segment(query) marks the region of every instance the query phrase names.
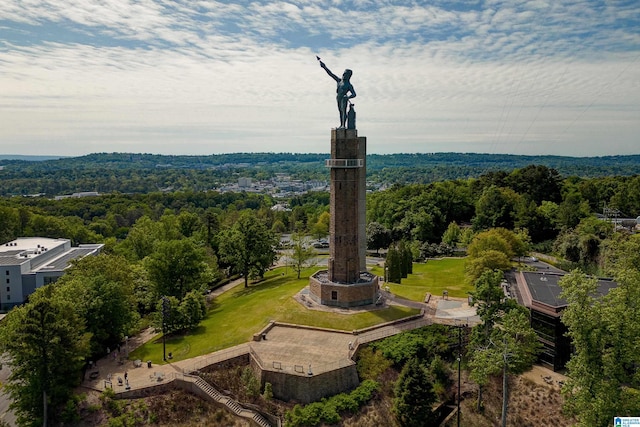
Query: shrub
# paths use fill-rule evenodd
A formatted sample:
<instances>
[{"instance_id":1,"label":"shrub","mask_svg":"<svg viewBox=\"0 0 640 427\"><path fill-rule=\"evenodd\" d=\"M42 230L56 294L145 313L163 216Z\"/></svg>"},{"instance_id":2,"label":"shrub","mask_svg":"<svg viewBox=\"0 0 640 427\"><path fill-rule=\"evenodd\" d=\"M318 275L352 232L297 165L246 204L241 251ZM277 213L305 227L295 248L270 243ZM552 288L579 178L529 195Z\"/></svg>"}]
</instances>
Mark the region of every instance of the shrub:
<instances>
[{"instance_id":1,"label":"shrub","mask_svg":"<svg viewBox=\"0 0 640 427\"><path fill-rule=\"evenodd\" d=\"M339 422L341 418L341 413L346 412L355 413L359 408L370 400L379 387L378 383L372 380L365 380L354 390L350 394L342 393L327 399L323 399L319 402L314 402L305 406L296 405L293 409L285 414L285 426L289 427L306 426L315 426L322 423L331 425Z\"/></svg>"}]
</instances>

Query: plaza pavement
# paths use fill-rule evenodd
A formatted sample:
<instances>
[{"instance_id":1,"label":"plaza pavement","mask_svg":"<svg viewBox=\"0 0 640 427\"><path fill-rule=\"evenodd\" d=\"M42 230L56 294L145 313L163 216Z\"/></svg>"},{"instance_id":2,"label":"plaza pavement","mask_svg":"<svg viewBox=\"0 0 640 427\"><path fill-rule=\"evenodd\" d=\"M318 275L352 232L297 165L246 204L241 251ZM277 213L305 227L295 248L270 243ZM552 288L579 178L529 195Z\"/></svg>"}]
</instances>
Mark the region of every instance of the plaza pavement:
<instances>
[{"instance_id":1,"label":"plaza pavement","mask_svg":"<svg viewBox=\"0 0 640 427\"><path fill-rule=\"evenodd\" d=\"M257 358L263 369L275 369L296 374L307 375L310 367L313 373L319 373L352 363L351 357L358 345L387 337L408 330L421 327L433 323L453 324L460 321L471 325L475 323L475 309L468 306L466 300L433 297L429 303L423 303L405 300L384 292L388 304L400 304L422 309L423 315L409 321L403 320L370 328L357 334L349 332L280 324L267 328L263 340L253 341L215 352L176 362L170 361L164 365L152 364L150 368L146 360L136 361L108 356L104 357L97 362L98 377L91 379L89 370L81 386L101 391L108 387L112 387L116 393L125 392L128 385L131 390L141 389L165 383L192 371L235 357L251 353ZM149 340L158 337L153 332L147 331L140 335L132 338L127 342L129 351ZM244 282L240 279L227 285L211 294L215 296ZM345 309L336 309L343 313Z\"/></svg>"}]
</instances>

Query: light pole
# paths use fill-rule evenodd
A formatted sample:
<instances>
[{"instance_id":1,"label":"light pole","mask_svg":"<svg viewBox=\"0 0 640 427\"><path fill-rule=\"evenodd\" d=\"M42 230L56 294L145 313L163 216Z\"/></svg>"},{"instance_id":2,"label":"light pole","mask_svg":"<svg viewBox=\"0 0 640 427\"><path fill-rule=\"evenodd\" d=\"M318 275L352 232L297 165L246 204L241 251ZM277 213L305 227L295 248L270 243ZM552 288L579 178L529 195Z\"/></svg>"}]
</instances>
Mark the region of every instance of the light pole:
<instances>
[{"instance_id":1,"label":"light pole","mask_svg":"<svg viewBox=\"0 0 640 427\"><path fill-rule=\"evenodd\" d=\"M462 347L462 328L466 328L467 325L462 323L456 318L454 326L458 331L458 353L457 357L458 367L458 374L457 397L457 426L460 427L460 411L461 389L461 361L462 353L461 355Z\"/></svg>"},{"instance_id":2,"label":"light pole","mask_svg":"<svg viewBox=\"0 0 640 427\"><path fill-rule=\"evenodd\" d=\"M170 312L170 304L169 300L166 296L162 296L162 320L163 342L163 361L166 361L166 319Z\"/></svg>"}]
</instances>

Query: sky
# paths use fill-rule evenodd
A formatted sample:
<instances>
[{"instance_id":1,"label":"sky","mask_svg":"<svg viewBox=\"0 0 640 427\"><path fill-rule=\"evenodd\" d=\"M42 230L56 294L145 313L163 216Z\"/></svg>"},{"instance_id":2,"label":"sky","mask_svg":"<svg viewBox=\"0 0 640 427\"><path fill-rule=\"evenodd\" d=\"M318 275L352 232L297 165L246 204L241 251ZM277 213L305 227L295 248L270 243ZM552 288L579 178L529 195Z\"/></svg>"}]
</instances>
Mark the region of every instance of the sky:
<instances>
[{"instance_id":1,"label":"sky","mask_svg":"<svg viewBox=\"0 0 640 427\"><path fill-rule=\"evenodd\" d=\"M376 0L224 1L196 0L1 0L0 5L0 154L77 156L96 152L114 152L195 155L247 152L329 153L331 129L340 125L335 96L336 84L319 66L316 55L339 77L346 67L353 70L358 136L366 136L369 154L442 152L585 156L640 154L640 2L636 0L434 0L424 1Z\"/></svg>"}]
</instances>

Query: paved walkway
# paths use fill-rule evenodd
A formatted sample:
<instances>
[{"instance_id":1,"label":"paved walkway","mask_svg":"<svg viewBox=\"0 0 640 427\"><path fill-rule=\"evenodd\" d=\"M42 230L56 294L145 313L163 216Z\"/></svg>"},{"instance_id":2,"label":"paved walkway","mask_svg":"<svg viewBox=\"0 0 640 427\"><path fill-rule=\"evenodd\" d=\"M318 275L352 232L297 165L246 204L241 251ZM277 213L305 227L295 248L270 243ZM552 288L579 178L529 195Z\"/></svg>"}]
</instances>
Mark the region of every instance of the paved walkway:
<instances>
[{"instance_id":1,"label":"paved walkway","mask_svg":"<svg viewBox=\"0 0 640 427\"><path fill-rule=\"evenodd\" d=\"M117 393L126 391L127 383L130 389L140 389L168 381L185 373L200 369L218 362L252 352L258 357L264 369L277 368L295 373L303 369L306 374L310 365L315 373L333 369L346 363L352 363L351 357L357 345L381 339L404 331L421 327L433 323L453 324L456 318L470 323L468 319L476 313L473 309L466 306L466 302L454 300L446 301L433 298L429 304L405 300L384 292L387 303L405 305L415 308L424 309L424 316L411 321L401 321L368 329L357 335L347 332L323 330L316 328L295 327L290 325L273 327L266 333L266 340L254 341L212 353L163 365L150 364L146 361L134 361L123 358L104 357L97 362L98 377L90 378L91 372L87 371L82 385L97 390L102 390L106 387L112 387ZM130 338L127 349L131 351L157 335L148 330L138 336ZM236 286L243 284L243 279L239 279L213 291L210 295L214 297Z\"/></svg>"},{"instance_id":2,"label":"paved walkway","mask_svg":"<svg viewBox=\"0 0 640 427\"><path fill-rule=\"evenodd\" d=\"M481 320L476 313L476 308L469 305L466 299L448 298L450 299L441 299L437 300L437 307L434 318L434 323L451 324L457 322L462 322L471 326L481 323Z\"/></svg>"}]
</instances>

